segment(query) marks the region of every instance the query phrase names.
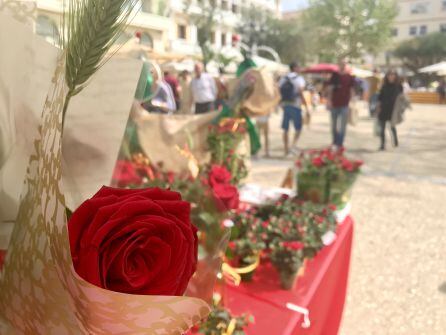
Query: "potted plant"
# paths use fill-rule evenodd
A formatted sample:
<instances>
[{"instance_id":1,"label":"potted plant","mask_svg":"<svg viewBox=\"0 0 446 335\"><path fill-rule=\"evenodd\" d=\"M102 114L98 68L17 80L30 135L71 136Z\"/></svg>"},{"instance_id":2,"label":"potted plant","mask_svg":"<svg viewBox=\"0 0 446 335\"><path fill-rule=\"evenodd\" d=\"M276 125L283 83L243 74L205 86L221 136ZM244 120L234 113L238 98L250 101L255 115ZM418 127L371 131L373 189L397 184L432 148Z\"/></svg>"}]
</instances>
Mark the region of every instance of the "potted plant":
<instances>
[{"instance_id":1,"label":"potted plant","mask_svg":"<svg viewBox=\"0 0 446 335\"><path fill-rule=\"evenodd\" d=\"M257 226L261 221L249 212L241 212L233 217L233 226L231 232L231 239L229 243L226 255L231 264L234 268L234 271L238 273L244 282L251 281L260 261L260 253L265 247L264 241L256 234Z\"/></svg>"},{"instance_id":2,"label":"potted plant","mask_svg":"<svg viewBox=\"0 0 446 335\"><path fill-rule=\"evenodd\" d=\"M299 272L304 262L304 255L303 251L304 247L303 243L299 241L284 241L276 240L272 243L271 261L279 273L281 287L286 290L293 290L296 284Z\"/></svg>"},{"instance_id":3,"label":"potted plant","mask_svg":"<svg viewBox=\"0 0 446 335\"><path fill-rule=\"evenodd\" d=\"M300 199L307 200L317 203L333 203L340 206L349 201L349 193L360 171L360 167L363 161L355 160L351 160L346 157L343 150L339 150L334 152L329 148L321 150L310 150L302 153L296 163L297 169L297 182L298 196Z\"/></svg>"}]
</instances>

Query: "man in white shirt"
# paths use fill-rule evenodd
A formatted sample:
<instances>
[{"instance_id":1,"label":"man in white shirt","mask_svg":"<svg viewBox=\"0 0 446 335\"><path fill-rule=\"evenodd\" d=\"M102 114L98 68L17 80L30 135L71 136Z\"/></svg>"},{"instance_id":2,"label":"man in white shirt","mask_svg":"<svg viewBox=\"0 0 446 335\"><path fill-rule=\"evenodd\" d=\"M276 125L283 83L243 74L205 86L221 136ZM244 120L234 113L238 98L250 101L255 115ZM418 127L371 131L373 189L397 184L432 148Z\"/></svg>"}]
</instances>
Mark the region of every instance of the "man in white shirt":
<instances>
[{"instance_id":1,"label":"man in white shirt","mask_svg":"<svg viewBox=\"0 0 446 335\"><path fill-rule=\"evenodd\" d=\"M216 83L213 77L209 74L203 71L203 65L200 63L196 63L194 68L195 76L192 80L190 85L191 89L193 103L195 103L195 113L200 114L210 112L214 110L215 106L214 106L217 95L217 88Z\"/></svg>"},{"instance_id":2,"label":"man in white shirt","mask_svg":"<svg viewBox=\"0 0 446 335\"><path fill-rule=\"evenodd\" d=\"M295 62L290 63L290 72L286 76L282 77L279 84L282 102L282 106L284 111L282 125L285 156L288 156L290 152L289 145L289 137L288 133L290 124L292 122L295 129L295 133L291 151L296 152L297 140L298 142L302 127L302 112L301 105L303 104L305 107L307 115L309 112L308 106L303 93L305 86L305 81L302 76L299 75L299 65Z\"/></svg>"}]
</instances>

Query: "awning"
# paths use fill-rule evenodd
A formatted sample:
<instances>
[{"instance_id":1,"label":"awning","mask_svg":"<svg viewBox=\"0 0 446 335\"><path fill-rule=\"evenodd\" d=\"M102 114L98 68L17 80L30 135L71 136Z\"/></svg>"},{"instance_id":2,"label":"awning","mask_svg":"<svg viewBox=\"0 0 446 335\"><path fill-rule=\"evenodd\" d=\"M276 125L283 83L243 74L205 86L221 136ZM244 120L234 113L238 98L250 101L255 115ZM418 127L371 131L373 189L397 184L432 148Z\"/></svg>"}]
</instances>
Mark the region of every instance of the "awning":
<instances>
[{"instance_id":1,"label":"awning","mask_svg":"<svg viewBox=\"0 0 446 335\"><path fill-rule=\"evenodd\" d=\"M425 67L422 68L418 70L418 72L423 73L433 73L442 72L446 71L446 61L445 61Z\"/></svg>"}]
</instances>

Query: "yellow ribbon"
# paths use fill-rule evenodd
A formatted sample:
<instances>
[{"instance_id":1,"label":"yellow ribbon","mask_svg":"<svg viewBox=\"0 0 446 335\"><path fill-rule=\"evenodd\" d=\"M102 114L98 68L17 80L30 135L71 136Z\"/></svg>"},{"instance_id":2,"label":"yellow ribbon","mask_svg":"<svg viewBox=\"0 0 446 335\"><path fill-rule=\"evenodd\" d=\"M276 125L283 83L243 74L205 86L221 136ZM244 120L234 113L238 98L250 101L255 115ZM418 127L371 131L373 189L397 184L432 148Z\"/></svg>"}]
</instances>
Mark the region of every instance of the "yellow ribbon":
<instances>
[{"instance_id":1,"label":"yellow ribbon","mask_svg":"<svg viewBox=\"0 0 446 335\"><path fill-rule=\"evenodd\" d=\"M190 150L188 146L186 145L184 149L181 148L177 145L174 147L179 151L181 155L188 159L188 167L191 174L195 179L198 175L199 171L199 164L197 159Z\"/></svg>"},{"instance_id":2,"label":"yellow ribbon","mask_svg":"<svg viewBox=\"0 0 446 335\"><path fill-rule=\"evenodd\" d=\"M236 319L234 318L232 318L226 330L227 331L222 334L223 335L232 335L234 332L236 328Z\"/></svg>"},{"instance_id":3,"label":"yellow ribbon","mask_svg":"<svg viewBox=\"0 0 446 335\"><path fill-rule=\"evenodd\" d=\"M234 121L232 122L234 122L233 126L231 130L232 132L236 132L240 125L244 124L246 121L245 119L241 118L233 118L235 119L229 118L224 118L220 120L219 124L220 126L224 126L225 124L231 122L233 119Z\"/></svg>"},{"instance_id":4,"label":"yellow ribbon","mask_svg":"<svg viewBox=\"0 0 446 335\"><path fill-rule=\"evenodd\" d=\"M257 253L255 261L251 264L247 266L237 268L233 267L226 262L225 261L222 265L222 270L223 274L232 279L235 285L239 286L241 281L241 277L240 274L247 274L252 272L259 266L260 262L260 255L258 254Z\"/></svg>"}]
</instances>

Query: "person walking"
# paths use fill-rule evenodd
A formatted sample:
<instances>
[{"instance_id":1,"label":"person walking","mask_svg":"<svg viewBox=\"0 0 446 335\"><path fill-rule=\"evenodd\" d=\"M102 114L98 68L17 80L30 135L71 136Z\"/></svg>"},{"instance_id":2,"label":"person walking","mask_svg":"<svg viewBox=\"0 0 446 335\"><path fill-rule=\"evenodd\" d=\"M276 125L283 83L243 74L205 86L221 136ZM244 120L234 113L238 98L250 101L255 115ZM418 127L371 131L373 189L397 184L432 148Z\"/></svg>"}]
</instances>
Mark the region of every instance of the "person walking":
<instances>
[{"instance_id":1,"label":"person walking","mask_svg":"<svg viewBox=\"0 0 446 335\"><path fill-rule=\"evenodd\" d=\"M343 148L345 138L348 119L349 105L351 97L354 96L355 78L348 72L346 59L340 59L339 64L339 71L334 73L331 77L328 83L328 89L327 106L331 113L332 144L334 149L339 149Z\"/></svg>"},{"instance_id":2,"label":"person walking","mask_svg":"<svg viewBox=\"0 0 446 335\"><path fill-rule=\"evenodd\" d=\"M387 123L391 123L391 129L393 144L396 148L399 143L396 128L396 124L402 121L402 112L403 114L405 108L397 107L396 105L400 95L404 98L403 87L397 73L393 70L389 70L385 76L383 85L379 93L378 100L378 118L380 126L380 133L381 141L380 150L385 150L385 145L386 139L385 132ZM397 113L401 115L396 115Z\"/></svg>"},{"instance_id":3,"label":"person walking","mask_svg":"<svg viewBox=\"0 0 446 335\"><path fill-rule=\"evenodd\" d=\"M367 79L368 83L369 105L369 114L372 118L375 114L378 101L379 90L381 85L381 78L378 69L375 68L373 71L373 75Z\"/></svg>"},{"instance_id":4,"label":"person walking","mask_svg":"<svg viewBox=\"0 0 446 335\"><path fill-rule=\"evenodd\" d=\"M178 109L180 109L180 87L178 79L173 74L168 71L164 71L164 81L170 86L175 100L177 110Z\"/></svg>"},{"instance_id":5,"label":"person walking","mask_svg":"<svg viewBox=\"0 0 446 335\"><path fill-rule=\"evenodd\" d=\"M191 89L192 97L192 101L195 105L195 114L201 114L213 111L215 108L215 102L217 95L217 87L214 78L209 74L203 71L203 65L200 63L196 63L194 68L195 76L192 80L190 85Z\"/></svg>"},{"instance_id":6,"label":"person walking","mask_svg":"<svg viewBox=\"0 0 446 335\"><path fill-rule=\"evenodd\" d=\"M189 71L185 70L184 70L180 73L179 77L180 93L180 113L183 114L191 114L191 101L192 101L190 84L191 82L191 77Z\"/></svg>"},{"instance_id":7,"label":"person walking","mask_svg":"<svg viewBox=\"0 0 446 335\"><path fill-rule=\"evenodd\" d=\"M282 127L283 131L284 152L285 156L289 156L290 152L297 153L297 143L301 133L302 127L302 103L305 107L306 113L309 114L309 108L303 93L305 86L305 81L301 75L299 75L299 67L297 62L292 62L290 65L290 72L285 76L280 79L279 83L283 113ZM293 122L293 124L295 131L291 149L289 145L289 132L290 122Z\"/></svg>"}]
</instances>

